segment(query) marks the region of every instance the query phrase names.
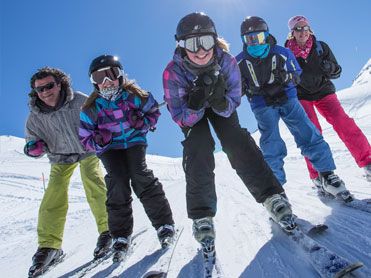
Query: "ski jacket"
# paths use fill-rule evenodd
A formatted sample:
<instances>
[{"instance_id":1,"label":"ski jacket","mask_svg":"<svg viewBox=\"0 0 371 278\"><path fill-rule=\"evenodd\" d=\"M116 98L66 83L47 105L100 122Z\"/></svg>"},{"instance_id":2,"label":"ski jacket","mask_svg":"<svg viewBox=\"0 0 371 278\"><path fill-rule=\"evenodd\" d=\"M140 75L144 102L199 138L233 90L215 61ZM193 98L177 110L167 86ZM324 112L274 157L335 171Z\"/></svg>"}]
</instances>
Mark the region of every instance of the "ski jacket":
<instances>
[{"instance_id":1,"label":"ski jacket","mask_svg":"<svg viewBox=\"0 0 371 278\"><path fill-rule=\"evenodd\" d=\"M74 163L94 153L85 151L79 140L78 134L79 122L79 116L81 109L81 107L87 98L87 96L80 92L73 92L71 88L66 88L66 99L61 108L55 111L44 112L36 105L37 95L36 93L31 93L29 103L30 113L26 122L25 132L26 134L26 142L33 141L37 141L41 140L45 142L47 146L47 155L51 163Z\"/></svg>"},{"instance_id":2,"label":"ski jacket","mask_svg":"<svg viewBox=\"0 0 371 278\"><path fill-rule=\"evenodd\" d=\"M126 149L136 145L147 145L146 135L150 128L155 127L160 113L157 102L148 91L148 97L142 99L135 94L128 91L123 90L119 98L113 101L110 101L98 96L95 100L91 107L84 109L80 114L80 126L79 133L80 141L87 150L91 151L95 151L98 156L109 149ZM94 141L94 136L101 131L111 133L112 138L111 142L106 145L102 146L98 144ZM131 118L134 112L138 120L142 121L141 127L135 126Z\"/></svg>"},{"instance_id":3,"label":"ski jacket","mask_svg":"<svg viewBox=\"0 0 371 278\"><path fill-rule=\"evenodd\" d=\"M297 87L298 93L298 98L305 100L317 100L321 99L325 96L330 94L335 93L336 89L334 84L332 83L330 79L335 79L339 77L341 73L341 67L338 63L329 46L323 41L318 41L322 47L322 52L317 50L318 45L315 36L313 36L313 44L310 52L307 58L305 59L298 57L297 60L303 71L301 75L301 80ZM321 66L323 61L327 61L335 65L335 69L333 73L327 74L322 70ZM288 42L287 40L284 45L287 46Z\"/></svg>"},{"instance_id":4,"label":"ski jacket","mask_svg":"<svg viewBox=\"0 0 371 278\"><path fill-rule=\"evenodd\" d=\"M188 95L187 91L193 87L193 81L197 78L194 74L187 70L184 65L184 61L179 48L176 50L172 61L168 64L163 73L164 98L173 120L181 127L191 127L203 118L206 108L210 107L207 101L202 109L198 110L193 110L187 107L187 101ZM241 84L240 75L237 63L233 56L216 46L214 55L217 60L220 67L220 74L223 74L227 87L226 97L228 104L227 110L219 112L213 109L214 113L227 118L233 113L240 104L241 100Z\"/></svg>"},{"instance_id":5,"label":"ski jacket","mask_svg":"<svg viewBox=\"0 0 371 278\"><path fill-rule=\"evenodd\" d=\"M261 107L272 105L279 105L289 98L297 98L297 92L293 80L298 79L301 73L301 69L296 60L292 52L286 48L276 45L276 39L270 34L267 40L270 45L270 50L268 56L262 59L253 57L247 52L245 44L244 46L244 50L236 56L237 61L241 72L243 93L247 95L249 101L252 108ZM292 76L292 80L284 85L278 83L274 81L273 70L284 70Z\"/></svg>"}]
</instances>

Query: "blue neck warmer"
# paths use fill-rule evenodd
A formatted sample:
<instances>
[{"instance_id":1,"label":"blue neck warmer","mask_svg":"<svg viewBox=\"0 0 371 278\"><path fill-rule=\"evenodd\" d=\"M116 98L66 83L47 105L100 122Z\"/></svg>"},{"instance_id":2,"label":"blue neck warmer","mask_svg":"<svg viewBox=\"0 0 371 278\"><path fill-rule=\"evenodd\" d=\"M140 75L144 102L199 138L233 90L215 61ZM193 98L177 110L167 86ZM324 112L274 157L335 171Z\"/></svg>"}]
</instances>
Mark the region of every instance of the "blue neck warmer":
<instances>
[{"instance_id":1,"label":"blue neck warmer","mask_svg":"<svg viewBox=\"0 0 371 278\"><path fill-rule=\"evenodd\" d=\"M270 49L270 44L260 44L262 45L247 46L247 51L252 57L257 58L265 58L268 56Z\"/></svg>"}]
</instances>

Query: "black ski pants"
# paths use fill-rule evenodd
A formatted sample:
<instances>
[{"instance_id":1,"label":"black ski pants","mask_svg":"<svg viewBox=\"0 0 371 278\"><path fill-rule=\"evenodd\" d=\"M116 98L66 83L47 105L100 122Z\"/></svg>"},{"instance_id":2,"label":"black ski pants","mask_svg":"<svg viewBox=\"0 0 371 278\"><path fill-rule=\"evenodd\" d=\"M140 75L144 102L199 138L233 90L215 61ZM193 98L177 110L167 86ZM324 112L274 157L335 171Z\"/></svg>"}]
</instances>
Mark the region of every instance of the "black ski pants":
<instances>
[{"instance_id":1,"label":"black ski pants","mask_svg":"<svg viewBox=\"0 0 371 278\"><path fill-rule=\"evenodd\" d=\"M215 149L215 144L210 130L209 121L221 143L222 149L227 155L232 167L237 173L257 202L261 203L268 197L276 193L280 193L284 191L271 170L264 160L263 155L248 131L240 126L237 112L234 112L231 116L227 118L219 116L210 109L206 109L204 117L192 127L183 129L186 138L182 142L183 148L183 164L186 180L186 196L188 217L192 219L202 218L208 216L214 217L216 213L217 199L215 188L214 173L215 163L213 153Z\"/></svg>"},{"instance_id":2,"label":"black ski pants","mask_svg":"<svg viewBox=\"0 0 371 278\"><path fill-rule=\"evenodd\" d=\"M132 234L133 227L131 187L143 205L146 213L155 229L165 224L174 224L169 203L165 196L162 185L153 174L152 170L147 168L145 157L146 151L146 146L142 145L136 145L127 149L112 149L103 153L100 158L107 172L105 178L107 189L107 199L106 204L108 215L108 224L110 232L113 237L127 237Z\"/></svg>"}]
</instances>

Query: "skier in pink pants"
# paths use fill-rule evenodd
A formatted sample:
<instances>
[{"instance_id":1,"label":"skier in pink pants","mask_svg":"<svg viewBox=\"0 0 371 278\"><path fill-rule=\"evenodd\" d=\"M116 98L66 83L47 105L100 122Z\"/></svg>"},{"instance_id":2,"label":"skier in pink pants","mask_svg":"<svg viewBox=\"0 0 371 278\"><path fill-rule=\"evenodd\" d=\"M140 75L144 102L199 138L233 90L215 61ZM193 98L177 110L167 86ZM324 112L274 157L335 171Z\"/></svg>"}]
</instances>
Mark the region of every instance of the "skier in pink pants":
<instances>
[{"instance_id":1,"label":"skier in pink pants","mask_svg":"<svg viewBox=\"0 0 371 278\"><path fill-rule=\"evenodd\" d=\"M328 123L332 125L337 134L344 143L354 158L358 166L365 170L367 180L371 182L371 147L366 137L352 118L347 115L341 105L335 93L336 91L334 84L329 80L339 78L341 73L341 68L328 45L322 41L317 41L311 30L308 19L304 16L298 15L289 19L288 26L290 30L289 38L284 45L293 52L299 64L303 71L301 75L301 82L297 85L298 97L309 118L319 130L322 134L322 130L317 115L314 108L325 118ZM306 159L307 166L312 180L316 185L319 181L318 174L309 161Z\"/></svg>"}]
</instances>

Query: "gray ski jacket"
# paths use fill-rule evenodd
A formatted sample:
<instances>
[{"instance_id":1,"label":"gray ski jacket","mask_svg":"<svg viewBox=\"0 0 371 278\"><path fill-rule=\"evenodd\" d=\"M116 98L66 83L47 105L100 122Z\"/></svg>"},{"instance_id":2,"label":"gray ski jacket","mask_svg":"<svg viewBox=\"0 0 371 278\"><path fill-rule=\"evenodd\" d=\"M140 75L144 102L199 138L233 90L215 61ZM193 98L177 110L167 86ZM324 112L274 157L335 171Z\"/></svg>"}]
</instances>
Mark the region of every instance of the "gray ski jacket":
<instances>
[{"instance_id":1,"label":"gray ski jacket","mask_svg":"<svg viewBox=\"0 0 371 278\"><path fill-rule=\"evenodd\" d=\"M25 132L26 134L26 143L32 140L36 141L41 139L47 144L47 155L51 163L61 163L65 164L70 163L75 163L95 153L85 151L79 140L78 132L80 121L80 114L81 108L87 97L86 95L80 92L73 92L69 87L66 92L67 96L63 105L60 109L46 113L41 111L39 107L36 104L37 95L35 93L30 95L29 105L30 113L26 122Z\"/></svg>"}]
</instances>

